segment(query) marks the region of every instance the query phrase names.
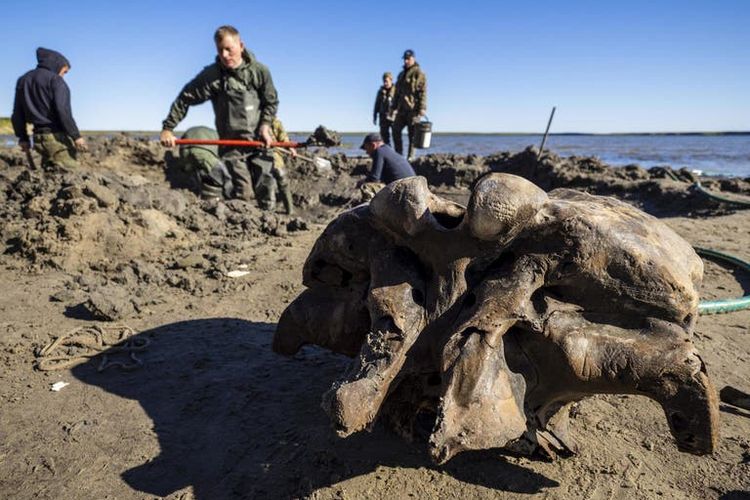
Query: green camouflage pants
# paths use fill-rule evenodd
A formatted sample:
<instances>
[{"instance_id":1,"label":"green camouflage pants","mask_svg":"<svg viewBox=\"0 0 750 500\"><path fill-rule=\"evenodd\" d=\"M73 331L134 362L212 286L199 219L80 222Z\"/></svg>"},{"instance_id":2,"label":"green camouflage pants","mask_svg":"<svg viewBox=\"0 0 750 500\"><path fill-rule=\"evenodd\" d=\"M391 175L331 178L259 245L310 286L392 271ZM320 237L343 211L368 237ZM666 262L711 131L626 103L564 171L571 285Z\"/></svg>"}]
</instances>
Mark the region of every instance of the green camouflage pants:
<instances>
[{"instance_id":1,"label":"green camouflage pants","mask_svg":"<svg viewBox=\"0 0 750 500\"><path fill-rule=\"evenodd\" d=\"M70 137L62 133L43 133L39 134L34 134L34 149L42 156L42 167L46 169L51 167L74 168L80 167L77 158L77 151L75 145Z\"/></svg>"}]
</instances>

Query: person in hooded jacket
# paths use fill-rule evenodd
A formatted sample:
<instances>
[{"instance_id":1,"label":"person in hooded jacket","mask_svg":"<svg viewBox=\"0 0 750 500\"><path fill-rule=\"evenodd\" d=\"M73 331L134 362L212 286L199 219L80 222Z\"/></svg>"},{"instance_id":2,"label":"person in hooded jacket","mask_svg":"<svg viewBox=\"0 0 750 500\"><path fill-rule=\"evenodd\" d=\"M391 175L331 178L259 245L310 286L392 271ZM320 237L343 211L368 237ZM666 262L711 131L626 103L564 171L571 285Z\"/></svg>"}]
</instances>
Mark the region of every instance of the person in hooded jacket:
<instances>
[{"instance_id":1,"label":"person in hooded jacket","mask_svg":"<svg viewBox=\"0 0 750 500\"><path fill-rule=\"evenodd\" d=\"M11 121L20 146L26 152L30 151L32 144L27 128L27 123L33 125L33 148L42 156L42 167L47 168L53 167L74 168L78 166L77 152L86 150L87 146L72 116L70 90L63 77L71 68L70 62L59 52L39 47L36 52L37 67L21 76L17 81L13 111Z\"/></svg>"},{"instance_id":2,"label":"person in hooded jacket","mask_svg":"<svg viewBox=\"0 0 750 500\"><path fill-rule=\"evenodd\" d=\"M163 122L160 140L165 147L175 147L174 129L186 115L190 107L210 100L214 109L216 130L221 139L231 139L262 140L268 148L272 141L271 125L278 109L277 92L267 67L259 62L245 46L237 29L231 26L222 26L213 34L217 52L216 61L202 70L195 78L186 84L172 104L168 116ZM234 147L221 147L219 151L232 176L235 198L249 200L254 196L262 209L273 209L275 204L267 194L276 191L276 182L272 174L273 158L269 149L240 149Z\"/></svg>"}]
</instances>

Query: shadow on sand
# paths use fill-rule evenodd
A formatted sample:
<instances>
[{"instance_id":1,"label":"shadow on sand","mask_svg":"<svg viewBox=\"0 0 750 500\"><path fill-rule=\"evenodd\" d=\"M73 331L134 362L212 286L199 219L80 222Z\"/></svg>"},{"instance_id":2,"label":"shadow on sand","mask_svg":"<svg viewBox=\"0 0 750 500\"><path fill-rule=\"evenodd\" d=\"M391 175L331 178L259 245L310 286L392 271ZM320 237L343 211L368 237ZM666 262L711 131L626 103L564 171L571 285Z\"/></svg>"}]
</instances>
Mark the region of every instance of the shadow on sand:
<instances>
[{"instance_id":1,"label":"shadow on sand","mask_svg":"<svg viewBox=\"0 0 750 500\"><path fill-rule=\"evenodd\" d=\"M336 438L320 405L321 396L348 364L348 360L314 348L306 348L293 359L273 354L270 345L275 325L227 318L217 318L174 323L139 333L151 340L147 351L139 354L145 365L132 373L113 369L96 373L97 359L73 369L74 376L85 382L122 397L139 401L151 420L162 451L159 455L123 473L123 479L135 490L162 497L191 485L197 499L246 498L284 498L303 495L346 479L374 471L378 466L434 469L425 451L408 445L378 425L373 433L361 433L346 439ZM441 469L458 480L500 490L521 493L535 493L559 484L544 476L508 462L496 453L462 454ZM129 424L127 415L122 415L122 427L107 432L122 432Z\"/></svg>"}]
</instances>

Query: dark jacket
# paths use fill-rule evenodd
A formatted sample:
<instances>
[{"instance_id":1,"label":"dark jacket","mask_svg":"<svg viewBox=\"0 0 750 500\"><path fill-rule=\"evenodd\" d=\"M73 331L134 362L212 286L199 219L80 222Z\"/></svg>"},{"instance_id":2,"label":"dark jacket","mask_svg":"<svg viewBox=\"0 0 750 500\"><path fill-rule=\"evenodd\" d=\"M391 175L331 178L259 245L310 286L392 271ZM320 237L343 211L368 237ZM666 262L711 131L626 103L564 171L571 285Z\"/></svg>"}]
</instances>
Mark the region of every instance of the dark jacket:
<instances>
[{"instance_id":1,"label":"dark jacket","mask_svg":"<svg viewBox=\"0 0 750 500\"><path fill-rule=\"evenodd\" d=\"M426 76L422 71L418 63L416 63L408 68L404 68L399 74L395 85L394 106L400 116L413 116L421 113L425 113L427 108L427 83Z\"/></svg>"},{"instance_id":2,"label":"dark jacket","mask_svg":"<svg viewBox=\"0 0 750 500\"><path fill-rule=\"evenodd\" d=\"M389 90L384 86L380 87L376 96L373 111L373 122L379 117L381 124L388 120L389 120L389 114L391 111L393 103L393 98L395 90L395 86L392 85Z\"/></svg>"},{"instance_id":3,"label":"dark jacket","mask_svg":"<svg viewBox=\"0 0 750 500\"><path fill-rule=\"evenodd\" d=\"M63 66L71 67L69 61L61 54L55 51L39 47L36 52L38 64L37 68L28 72L18 79L16 88L12 122L15 134L21 141L29 141L26 131L26 123L32 123L36 131L45 130L55 133L64 133L74 139L80 138L80 132L72 116L69 88L59 73Z\"/></svg>"},{"instance_id":4,"label":"dark jacket","mask_svg":"<svg viewBox=\"0 0 750 500\"><path fill-rule=\"evenodd\" d=\"M257 61L252 53L246 49L243 55L244 64L234 69L226 68L220 61L218 57L214 63L206 67L191 81L184 87L173 103L167 117L163 122L163 130L173 130L186 115L189 107L211 100L214 109L216 130L222 139L252 138L256 136L259 125L264 124L271 125L278 109L278 97L268 68Z\"/></svg>"},{"instance_id":5,"label":"dark jacket","mask_svg":"<svg viewBox=\"0 0 750 500\"><path fill-rule=\"evenodd\" d=\"M371 170L365 179L369 182L382 182L386 184L402 178L416 176L415 172L406 159L401 155L397 153L389 146L384 144L374 151L372 155L373 162Z\"/></svg>"}]
</instances>

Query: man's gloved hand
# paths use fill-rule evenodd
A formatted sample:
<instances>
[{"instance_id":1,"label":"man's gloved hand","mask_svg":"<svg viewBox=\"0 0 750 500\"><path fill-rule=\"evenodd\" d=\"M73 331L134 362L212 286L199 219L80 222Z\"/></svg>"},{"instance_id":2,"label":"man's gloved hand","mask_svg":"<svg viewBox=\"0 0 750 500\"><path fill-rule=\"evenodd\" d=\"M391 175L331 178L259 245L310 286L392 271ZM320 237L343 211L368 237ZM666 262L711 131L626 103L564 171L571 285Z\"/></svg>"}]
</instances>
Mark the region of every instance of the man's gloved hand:
<instances>
[{"instance_id":1,"label":"man's gloved hand","mask_svg":"<svg viewBox=\"0 0 750 500\"><path fill-rule=\"evenodd\" d=\"M175 147L176 143L175 142L176 138L171 130L162 130L160 134L160 141L162 146L166 147L171 148Z\"/></svg>"},{"instance_id":2,"label":"man's gloved hand","mask_svg":"<svg viewBox=\"0 0 750 500\"><path fill-rule=\"evenodd\" d=\"M88 146L86 140L82 137L77 138L74 142L76 148L79 152L83 152L88 151Z\"/></svg>"}]
</instances>

